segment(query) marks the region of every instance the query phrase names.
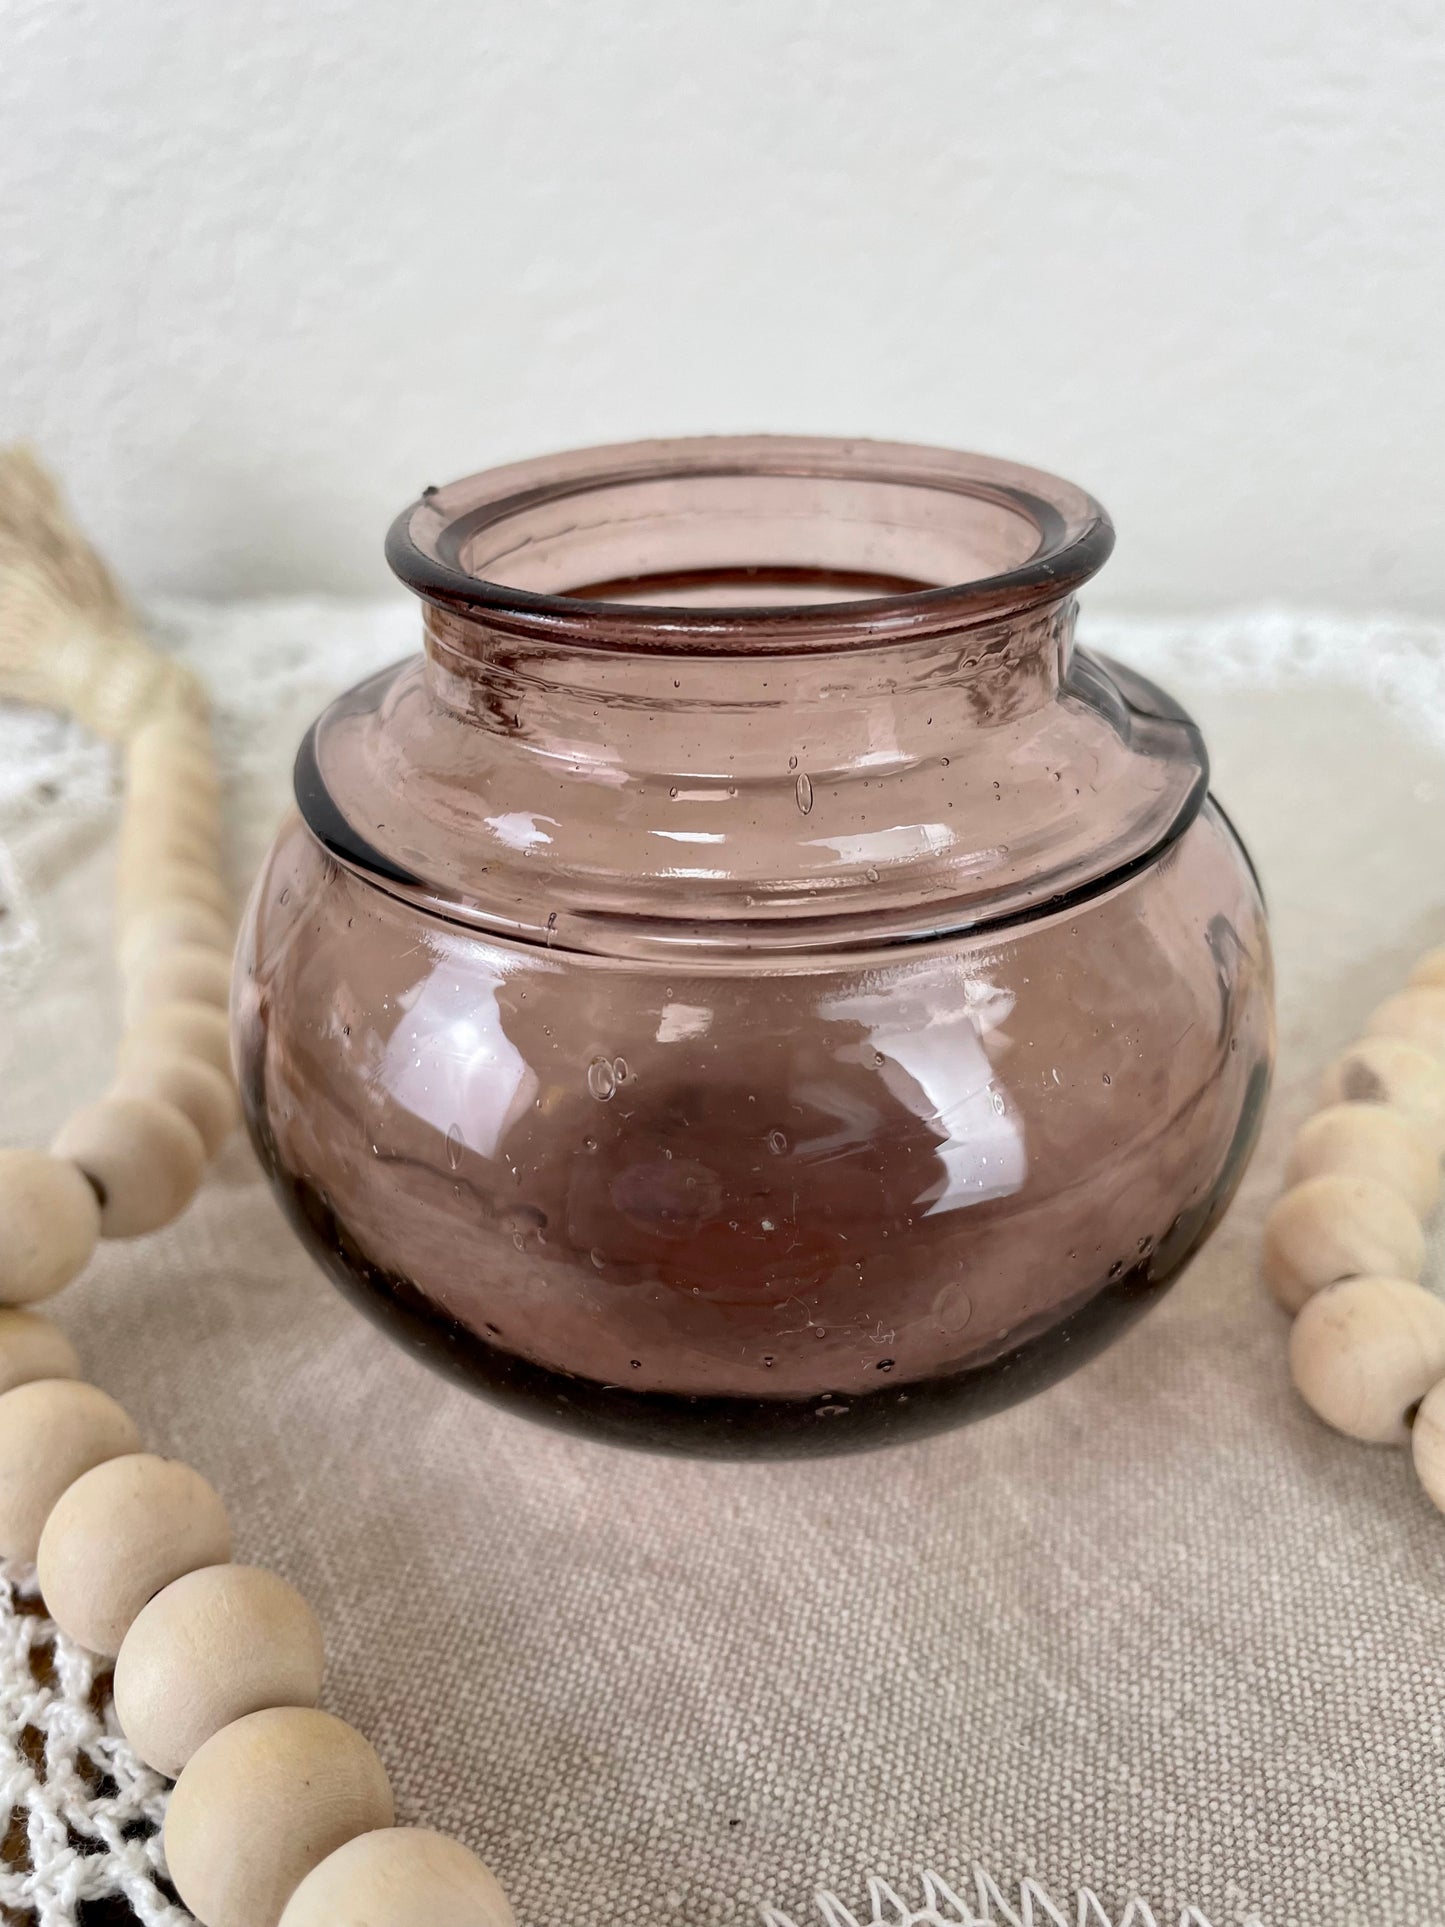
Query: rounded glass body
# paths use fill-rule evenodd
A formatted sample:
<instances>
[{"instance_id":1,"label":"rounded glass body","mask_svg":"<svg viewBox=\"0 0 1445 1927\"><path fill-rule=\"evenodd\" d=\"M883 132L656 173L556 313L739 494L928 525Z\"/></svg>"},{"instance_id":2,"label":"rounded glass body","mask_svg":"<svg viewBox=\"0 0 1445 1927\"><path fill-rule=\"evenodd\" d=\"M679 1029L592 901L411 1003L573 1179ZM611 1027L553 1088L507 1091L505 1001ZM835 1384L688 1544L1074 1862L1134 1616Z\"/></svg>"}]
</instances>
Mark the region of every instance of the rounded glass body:
<instances>
[{"instance_id":1,"label":"rounded glass body","mask_svg":"<svg viewBox=\"0 0 1445 1927\"><path fill-rule=\"evenodd\" d=\"M752 440L632 446L526 465L431 492L392 531L393 566L425 598L426 652L344 697L316 726L297 760L297 803L257 881L241 938L234 1017L243 1098L255 1144L303 1239L360 1304L475 1385L529 1412L626 1443L713 1452L827 1452L916 1434L992 1410L1060 1376L1129 1324L1178 1273L1227 1205L1253 1145L1272 1057L1271 969L1261 901L1246 855L1208 792L1204 749L1188 717L1143 679L1073 649L1073 591L1108 553L1108 521L1078 490L1009 465L892 446Z\"/></svg>"}]
</instances>

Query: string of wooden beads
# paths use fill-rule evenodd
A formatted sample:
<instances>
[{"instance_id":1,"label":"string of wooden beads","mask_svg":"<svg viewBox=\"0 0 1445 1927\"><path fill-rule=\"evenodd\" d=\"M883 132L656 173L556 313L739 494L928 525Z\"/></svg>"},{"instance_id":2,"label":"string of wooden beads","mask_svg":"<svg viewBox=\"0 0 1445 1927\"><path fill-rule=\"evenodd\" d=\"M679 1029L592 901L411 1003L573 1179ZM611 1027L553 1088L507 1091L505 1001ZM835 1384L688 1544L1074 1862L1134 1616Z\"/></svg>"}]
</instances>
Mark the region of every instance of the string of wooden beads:
<instances>
[{"instance_id":1,"label":"string of wooden beads","mask_svg":"<svg viewBox=\"0 0 1445 1927\"><path fill-rule=\"evenodd\" d=\"M70 520L49 477L24 449L0 450L0 697L49 705L124 746L126 790L117 872L119 957L125 1030L112 1090L68 1120L48 1152L0 1150L0 1558L36 1563L42 1598L61 1631L114 1662L117 1720L141 1760L176 1782L163 1831L171 1882L204 1927L513 1927L513 1914L494 1876L460 1844L428 1830L395 1828L391 1789L373 1748L344 1722L317 1710L323 1663L322 1634L308 1605L277 1575L231 1563L231 1528L221 1499L195 1470L145 1453L137 1427L114 1400L83 1381L69 1340L28 1306L54 1294L83 1270L101 1239L138 1237L163 1227L185 1208L238 1117L225 1018L232 936L220 855L221 796L203 695L193 677L147 644L106 566Z\"/></svg>"},{"instance_id":2,"label":"string of wooden beads","mask_svg":"<svg viewBox=\"0 0 1445 1927\"><path fill-rule=\"evenodd\" d=\"M239 1114L230 1078L226 1016L231 938L220 862L218 790L206 720L199 713L178 707L140 726L126 744L126 808L121 840L132 880L119 894L119 936L126 1017L118 1077L110 1092L71 1117L55 1137L49 1154L24 1150L0 1151L0 1301L13 1305L44 1300L81 1272L100 1239L143 1236L171 1222L186 1206Z\"/></svg>"},{"instance_id":3,"label":"string of wooden beads","mask_svg":"<svg viewBox=\"0 0 1445 1927\"><path fill-rule=\"evenodd\" d=\"M1287 1168L1288 1188L1265 1221L1263 1275L1279 1303L1294 1316L1290 1342L1291 1375L1302 1397L1323 1421L1350 1437L1378 1444L1409 1445L1422 1484L1434 1503L1445 1511L1445 1303L1420 1283L1426 1256L1425 1223L1439 1204L1445 1140L1445 948L1420 959L1406 989L1380 1005L1367 1022L1366 1033L1327 1069L1320 1089L1321 1108L1298 1132Z\"/></svg>"},{"instance_id":4,"label":"string of wooden beads","mask_svg":"<svg viewBox=\"0 0 1445 1927\"><path fill-rule=\"evenodd\" d=\"M101 1240L152 1233L181 1213L238 1118L227 1045L230 932L220 868L218 788L204 718L178 708L138 729L126 746L127 798L121 844L118 941L126 1028L111 1092L71 1117L46 1153L10 1149L0 1162L0 1557L34 1563L47 1612L70 1638L115 1661L114 1702L118 1723L142 1761L176 1781L163 1831L170 1880L204 1927L513 1927L513 1914L493 1874L458 1842L424 1829L395 1828L391 1790L379 1758L358 1732L318 1708L323 1662L322 1633L307 1603L278 1575L231 1562L231 1528L221 1499L192 1468L145 1453L137 1427L115 1401L83 1380L69 1340L30 1307L78 1276Z\"/></svg>"}]
</instances>

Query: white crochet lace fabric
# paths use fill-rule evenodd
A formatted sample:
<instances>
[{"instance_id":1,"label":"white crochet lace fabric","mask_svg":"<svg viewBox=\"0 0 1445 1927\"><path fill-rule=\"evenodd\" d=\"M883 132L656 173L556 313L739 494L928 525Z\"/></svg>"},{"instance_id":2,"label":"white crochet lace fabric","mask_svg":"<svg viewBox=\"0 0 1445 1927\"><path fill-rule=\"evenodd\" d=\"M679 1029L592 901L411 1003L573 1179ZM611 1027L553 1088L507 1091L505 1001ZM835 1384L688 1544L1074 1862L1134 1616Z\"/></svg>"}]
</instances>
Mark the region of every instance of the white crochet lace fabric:
<instances>
[{"instance_id":1,"label":"white crochet lace fabric","mask_svg":"<svg viewBox=\"0 0 1445 1927\"><path fill-rule=\"evenodd\" d=\"M294 1246L241 1143L231 1147L187 1218L154 1239L108 1249L54 1308L92 1370L160 1448L194 1459L231 1500L242 1557L278 1566L313 1599L329 1632L329 1703L379 1742L403 1818L454 1829L498 1868L524 1927L1018 1927L1427 1927L1440 1918L1438 1763L1437 1659L1445 1639L1445 1537L1399 1459L1330 1438L1287 1395L1282 1328L1252 1279L1261 1218L1317 1071L1420 948L1445 936L1445 630L1425 623L1259 613L1173 622L1086 620L1084 640L1157 675L1202 713L1227 803L1253 840L1272 894L1281 960L1281 1073L1266 1142L1237 1210L1179 1289L1126 1343L1051 1394L968 1434L864 1461L731 1471L599 1453L501 1416L423 1372L343 1306ZM105 1080L114 1033L105 847L116 813L113 754L58 718L0 707L0 1139L36 1143ZM184 1927L156 1837L166 1790L116 1735L103 1670L54 1632L21 1573L0 1574L0 1922L5 1927ZM250 875L283 805L293 745L326 697L417 645L413 605L291 601L160 609L155 633L207 680L216 704L235 877Z\"/></svg>"},{"instance_id":2,"label":"white crochet lace fabric","mask_svg":"<svg viewBox=\"0 0 1445 1927\"><path fill-rule=\"evenodd\" d=\"M1176 1927L1176 1922L1160 1922L1150 1904L1136 1897L1126 1903L1123 1913L1109 1913L1092 1889L1078 1888L1069 1903L1061 1905L1036 1882L1027 1878L1006 1892L985 1869L975 1866L966 1880L953 1887L933 1873L924 1873L919 1883L919 1905L915 1907L889 1883L876 1878L867 1882L868 1904L865 1914L854 1914L836 1895L821 1891L814 1899L821 1927ZM810 1927L810 1922L797 1922L771 1908L762 1909L763 1927ZM1188 1907L1178 1916L1177 1927L1211 1927L1209 1921L1196 1908Z\"/></svg>"},{"instance_id":3,"label":"white crochet lace fabric","mask_svg":"<svg viewBox=\"0 0 1445 1927\"><path fill-rule=\"evenodd\" d=\"M191 1917L176 1905L166 1882L158 1832L164 1809L165 1781L142 1765L117 1733L109 1701L109 1671L57 1631L39 1603L31 1571L0 1566L0 1821L4 1841L0 1864L0 1919L30 1927L185 1927Z\"/></svg>"}]
</instances>

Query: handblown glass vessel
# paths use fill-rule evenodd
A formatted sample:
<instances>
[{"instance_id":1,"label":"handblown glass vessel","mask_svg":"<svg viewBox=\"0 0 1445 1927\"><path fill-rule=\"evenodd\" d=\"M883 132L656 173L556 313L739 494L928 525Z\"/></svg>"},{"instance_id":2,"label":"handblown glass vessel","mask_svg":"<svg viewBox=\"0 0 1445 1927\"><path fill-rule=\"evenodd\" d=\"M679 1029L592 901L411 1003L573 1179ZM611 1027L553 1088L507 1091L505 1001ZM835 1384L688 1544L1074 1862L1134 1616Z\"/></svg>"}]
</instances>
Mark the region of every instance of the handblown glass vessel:
<instances>
[{"instance_id":1,"label":"handblown glass vessel","mask_svg":"<svg viewBox=\"0 0 1445 1927\"><path fill-rule=\"evenodd\" d=\"M296 762L296 804L256 882L241 942L233 1025L253 1141L303 1240L360 1305L447 1368L517 1409L624 1443L716 1453L818 1453L915 1436L1007 1405L1086 1360L1158 1298L1221 1216L1253 1147L1272 1056L1271 971L1261 899L1246 854L1209 791L1205 747L1186 713L1142 677L1074 647L1075 591L1108 557L1113 531L1097 503L1062 480L997 461L915 447L810 439L718 439L635 444L530 462L430 490L392 528L390 564L422 601L425 652L358 686L320 717Z\"/></svg>"}]
</instances>

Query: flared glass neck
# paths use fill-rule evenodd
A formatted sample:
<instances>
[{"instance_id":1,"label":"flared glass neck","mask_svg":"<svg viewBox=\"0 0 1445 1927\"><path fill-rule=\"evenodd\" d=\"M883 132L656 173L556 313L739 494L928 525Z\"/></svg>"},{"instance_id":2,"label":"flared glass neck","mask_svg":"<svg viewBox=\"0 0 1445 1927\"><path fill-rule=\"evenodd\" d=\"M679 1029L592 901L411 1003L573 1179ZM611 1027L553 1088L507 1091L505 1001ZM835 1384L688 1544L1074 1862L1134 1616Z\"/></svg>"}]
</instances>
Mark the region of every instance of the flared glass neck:
<instances>
[{"instance_id":1,"label":"flared glass neck","mask_svg":"<svg viewBox=\"0 0 1445 1927\"><path fill-rule=\"evenodd\" d=\"M893 766L963 750L969 729L1011 721L1054 697L1067 667L1073 624L1072 591L1108 554L1113 530L1098 503L1057 478L981 457L888 444L752 437L637 444L539 460L431 490L393 525L388 553L400 576L424 598L429 684L440 705L480 727L511 733L521 750L557 748L600 772L620 764L664 778L763 776L777 751L775 722L793 731L789 767Z\"/></svg>"},{"instance_id":2,"label":"flared glass neck","mask_svg":"<svg viewBox=\"0 0 1445 1927\"><path fill-rule=\"evenodd\" d=\"M873 648L888 642L960 632L1067 598L1102 565L1113 547L1113 529L1102 507L1083 491L1053 476L990 458L898 444L787 437L719 437L610 446L513 465L430 490L398 518L389 535L388 560L405 585L481 637L498 632L602 649L749 656Z\"/></svg>"},{"instance_id":3,"label":"flared glass neck","mask_svg":"<svg viewBox=\"0 0 1445 1927\"><path fill-rule=\"evenodd\" d=\"M1206 777L1198 735L1184 715L1146 684L1073 655L1074 591L1108 556L1113 533L1102 508L1067 482L983 458L881 444L750 438L631 445L532 462L431 490L393 525L387 554L424 603L425 657L352 692L321 719L298 764L298 798L310 824L339 858L441 914L530 941L629 957L686 950L812 954L1002 925L1124 876L1165 849L1198 809Z\"/></svg>"}]
</instances>

